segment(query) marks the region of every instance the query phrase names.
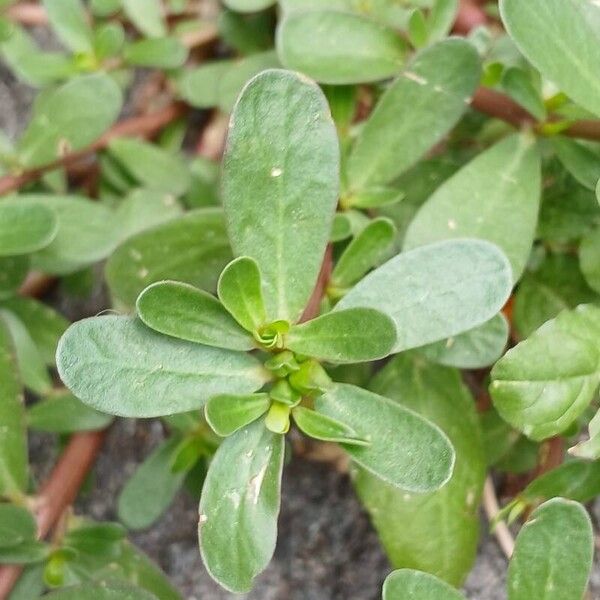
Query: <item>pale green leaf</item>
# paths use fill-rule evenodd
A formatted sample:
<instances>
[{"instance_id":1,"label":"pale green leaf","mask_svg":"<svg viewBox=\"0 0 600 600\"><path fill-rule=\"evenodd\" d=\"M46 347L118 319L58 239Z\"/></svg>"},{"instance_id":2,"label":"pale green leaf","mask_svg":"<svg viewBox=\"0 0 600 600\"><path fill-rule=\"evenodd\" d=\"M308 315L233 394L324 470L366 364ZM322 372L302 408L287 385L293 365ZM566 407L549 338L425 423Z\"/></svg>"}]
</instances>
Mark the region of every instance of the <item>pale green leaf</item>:
<instances>
[{"instance_id":1,"label":"pale green leaf","mask_svg":"<svg viewBox=\"0 0 600 600\"><path fill-rule=\"evenodd\" d=\"M372 268L379 265L388 253L393 242L396 230L392 221L384 217L380 217L373 220L350 242L338 260L331 276L331 286L344 288L354 284Z\"/></svg>"},{"instance_id":2,"label":"pale green leaf","mask_svg":"<svg viewBox=\"0 0 600 600\"><path fill-rule=\"evenodd\" d=\"M509 325L503 314L499 314L482 325L458 335L423 347L419 350L426 358L436 363L462 369L479 369L490 365L499 359L507 345L509 333Z\"/></svg>"},{"instance_id":3,"label":"pale green leaf","mask_svg":"<svg viewBox=\"0 0 600 600\"><path fill-rule=\"evenodd\" d=\"M511 67L506 69L502 75L501 85L505 92L514 100L540 121L546 120L547 112L540 92L533 84L529 73L517 67Z\"/></svg>"},{"instance_id":4,"label":"pale green leaf","mask_svg":"<svg viewBox=\"0 0 600 600\"><path fill-rule=\"evenodd\" d=\"M172 436L155 448L127 481L120 493L118 499L117 507L119 519L129 528L135 530L144 529L150 526L160 517L170 504L183 483L186 475L185 471L174 473L172 467L174 456L181 439L179 436Z\"/></svg>"},{"instance_id":5,"label":"pale green leaf","mask_svg":"<svg viewBox=\"0 0 600 600\"><path fill-rule=\"evenodd\" d=\"M205 406L205 414L207 422L218 435L225 437L230 435L253 422L265 413L269 409L271 402L267 393L263 393L246 395L220 395L212 397Z\"/></svg>"},{"instance_id":6,"label":"pale green leaf","mask_svg":"<svg viewBox=\"0 0 600 600\"><path fill-rule=\"evenodd\" d=\"M465 600L465 596L451 586L429 573L414 570L404 569L392 572L384 581L382 600Z\"/></svg>"},{"instance_id":7,"label":"pale green leaf","mask_svg":"<svg viewBox=\"0 0 600 600\"><path fill-rule=\"evenodd\" d=\"M447 36L455 21L459 6L459 0L434 0L428 18L428 32L429 42L434 42Z\"/></svg>"},{"instance_id":8,"label":"pale green leaf","mask_svg":"<svg viewBox=\"0 0 600 600\"><path fill-rule=\"evenodd\" d=\"M162 69L175 69L182 66L185 62L188 55L188 51L181 41L174 37L155 37L136 41L126 45L123 52L123 59L127 64L135 66Z\"/></svg>"},{"instance_id":9,"label":"pale green leaf","mask_svg":"<svg viewBox=\"0 0 600 600\"><path fill-rule=\"evenodd\" d=\"M370 307L388 314L395 321L398 338L393 352L398 352L457 335L490 320L500 309L510 294L512 277L509 263L504 255L492 244L478 240L448 240L399 254L365 277L337 304L336 309L356 307Z\"/></svg>"},{"instance_id":10,"label":"pale green leaf","mask_svg":"<svg viewBox=\"0 0 600 600\"><path fill-rule=\"evenodd\" d=\"M505 420L534 440L541 440L561 433L582 414L592 399L600 381L600 347L597 339L600 334L600 308L590 305L581 305L574 310L561 312L555 319L549 321L528 338L507 352L496 364L491 372L492 382L490 390L495 407Z\"/></svg>"},{"instance_id":11,"label":"pale green leaf","mask_svg":"<svg viewBox=\"0 0 600 600\"><path fill-rule=\"evenodd\" d=\"M582 240L579 249L579 264L584 277L588 285L597 292L600 293L600 266L599 262L600 256L600 229L592 229Z\"/></svg>"},{"instance_id":12,"label":"pale green leaf","mask_svg":"<svg viewBox=\"0 0 600 600\"><path fill-rule=\"evenodd\" d=\"M454 126L467 108L469 100L479 82L480 72L479 59L473 46L464 40L450 39L438 43L418 53L403 73L391 85L382 96L373 112L360 132L348 159L349 195L375 184L387 184L414 164Z\"/></svg>"},{"instance_id":13,"label":"pale green leaf","mask_svg":"<svg viewBox=\"0 0 600 600\"><path fill-rule=\"evenodd\" d=\"M454 585L460 585L473 565L479 540L479 520L478 511L486 468L481 432L473 398L457 370L430 364L415 354L401 354L377 374L370 386L373 391L388 396L402 406L413 410L437 425L447 434L456 452L456 461L451 479L441 489L425 495L405 492L383 483L364 470L359 470L353 481L359 497L367 509L393 567L407 567L428 571Z\"/></svg>"},{"instance_id":14,"label":"pale green leaf","mask_svg":"<svg viewBox=\"0 0 600 600\"><path fill-rule=\"evenodd\" d=\"M205 63L198 67L184 71L177 82L179 92L182 98L192 106L198 108L211 108L219 105L219 85L228 69L232 67L233 61L229 60L220 60Z\"/></svg>"},{"instance_id":15,"label":"pale green leaf","mask_svg":"<svg viewBox=\"0 0 600 600\"><path fill-rule=\"evenodd\" d=\"M294 73L280 70L268 70L255 77L244 89L233 112L224 159L223 194L230 239L235 254L254 258L260 268L268 317L272 320L283 319L293 322L299 317L314 287L330 232L338 194L339 149L336 133L325 98L316 84Z\"/></svg>"},{"instance_id":16,"label":"pale green leaf","mask_svg":"<svg viewBox=\"0 0 600 600\"><path fill-rule=\"evenodd\" d=\"M514 135L498 143L488 150L480 154L442 185L422 207L408 229L404 243L405 250L443 239L466 238L479 238L493 243L503 250L511 263L515 283L519 279L530 253L536 229L541 191L540 158L533 138L526 135Z\"/></svg>"},{"instance_id":17,"label":"pale green leaf","mask_svg":"<svg viewBox=\"0 0 600 600\"><path fill-rule=\"evenodd\" d=\"M106 316L82 320L71 326L60 341L57 353L57 366L62 380L83 402L101 411L121 416L146 417L165 415L201 408L210 397L223 393L250 393L260 388L269 377L254 357L245 354L172 339L152 331L137 320L128 317Z\"/></svg>"},{"instance_id":18,"label":"pale green leaf","mask_svg":"<svg viewBox=\"0 0 600 600\"><path fill-rule=\"evenodd\" d=\"M306 435L316 439L343 444L362 446L368 446L369 442L358 436L355 430L344 423L313 410L301 406L297 406L292 411L293 418L298 428Z\"/></svg>"},{"instance_id":19,"label":"pale green leaf","mask_svg":"<svg viewBox=\"0 0 600 600\"><path fill-rule=\"evenodd\" d=\"M52 28L69 49L77 53L91 53L93 49L92 46L92 31L85 12L83 4L80 0L44 0L43 4L51 26Z\"/></svg>"},{"instance_id":20,"label":"pale green leaf","mask_svg":"<svg viewBox=\"0 0 600 600\"><path fill-rule=\"evenodd\" d=\"M255 12L263 10L275 4L276 0L224 0L225 5L232 10L242 12Z\"/></svg>"},{"instance_id":21,"label":"pale green leaf","mask_svg":"<svg viewBox=\"0 0 600 600\"><path fill-rule=\"evenodd\" d=\"M503 22L509 34L526 57L546 77L558 86L573 100L591 112L600 115L600 80L597 75L600 70L600 6L589 0L529 0L525 3L521 0L500 0L500 9Z\"/></svg>"},{"instance_id":22,"label":"pale green leaf","mask_svg":"<svg viewBox=\"0 0 600 600\"><path fill-rule=\"evenodd\" d=\"M560 498L555 498L543 504L533 512L530 519L521 529L517 537L514 552L509 565L507 586L509 600L580 600L584 595L591 570L594 547L592 526L588 514L580 504Z\"/></svg>"},{"instance_id":23,"label":"pale green leaf","mask_svg":"<svg viewBox=\"0 0 600 600\"><path fill-rule=\"evenodd\" d=\"M28 461L25 411L23 403L23 394L17 373L16 360L13 353L12 342L4 323L0 319L0 495L7 496L17 496L25 492L28 482Z\"/></svg>"},{"instance_id":24,"label":"pale green leaf","mask_svg":"<svg viewBox=\"0 0 600 600\"><path fill-rule=\"evenodd\" d=\"M33 108L33 115L17 146L19 160L27 167L35 167L54 161L66 153L80 149L95 141L118 117L122 103L122 94L117 84L107 74L93 74L78 77L45 94L38 96Z\"/></svg>"},{"instance_id":25,"label":"pale green leaf","mask_svg":"<svg viewBox=\"0 0 600 600\"><path fill-rule=\"evenodd\" d=\"M169 278L210 290L215 289L220 272L231 258L231 253L221 209L208 208L195 210L138 234L126 241L113 252L106 265L106 279L113 298L117 303L128 308L134 307L138 294L150 284Z\"/></svg>"},{"instance_id":26,"label":"pale green leaf","mask_svg":"<svg viewBox=\"0 0 600 600\"><path fill-rule=\"evenodd\" d=\"M401 70L406 52L406 45L401 36L392 29L374 21L351 13L328 10L313 10L304 12L299 11L290 13L280 22L277 34L277 49L280 60L286 67L303 72L321 83L342 84L373 82L393 76Z\"/></svg>"},{"instance_id":27,"label":"pale green leaf","mask_svg":"<svg viewBox=\"0 0 600 600\"><path fill-rule=\"evenodd\" d=\"M57 218L50 208L42 205L24 202L19 197L0 202L0 257L28 254L45 247L53 240L56 235L58 228Z\"/></svg>"},{"instance_id":28,"label":"pale green leaf","mask_svg":"<svg viewBox=\"0 0 600 600\"><path fill-rule=\"evenodd\" d=\"M251 350L254 346L253 340L232 317L221 303L212 295L186 283L170 281L153 283L141 293L137 300L136 306L138 315L145 324L156 331L177 338L201 344L234 350Z\"/></svg>"},{"instance_id":29,"label":"pale green leaf","mask_svg":"<svg viewBox=\"0 0 600 600\"><path fill-rule=\"evenodd\" d=\"M396 342L395 326L391 318L379 311L367 308L348 308L350 309L327 313L307 322L293 326L285 337L285 346L295 352L323 360L344 363L364 362L383 358L390 353Z\"/></svg>"},{"instance_id":30,"label":"pale green leaf","mask_svg":"<svg viewBox=\"0 0 600 600\"><path fill-rule=\"evenodd\" d=\"M27 422L30 427L37 430L58 433L74 433L80 431L90 431L103 429L111 423L112 417L88 407L69 392L65 391L41 401L29 407L27 415Z\"/></svg>"},{"instance_id":31,"label":"pale green leaf","mask_svg":"<svg viewBox=\"0 0 600 600\"><path fill-rule=\"evenodd\" d=\"M315 400L315 409L326 416L339 420L355 430L360 438L370 442L368 447L344 446L353 461L384 482L407 491L424 493L441 488L451 478L455 457L453 447L446 436L439 428L416 413L387 398L348 384L335 384Z\"/></svg>"},{"instance_id":32,"label":"pale green leaf","mask_svg":"<svg viewBox=\"0 0 600 600\"><path fill-rule=\"evenodd\" d=\"M163 37L167 32L166 26L162 14L162 4L161 0L122 0L123 8L126 14L137 29L142 33L150 37Z\"/></svg>"},{"instance_id":33,"label":"pale green leaf","mask_svg":"<svg viewBox=\"0 0 600 600\"><path fill-rule=\"evenodd\" d=\"M555 136L552 140L552 146L563 165L573 176L579 183L591 190L595 190L600 178L600 154L580 143L565 137Z\"/></svg>"},{"instance_id":34,"label":"pale green leaf","mask_svg":"<svg viewBox=\"0 0 600 600\"><path fill-rule=\"evenodd\" d=\"M284 455L284 437L266 430L263 420L254 423L230 436L221 444L214 457L205 480L200 503L199 530L200 549L203 561L210 575L229 591L241 593L251 590L254 578L266 567L274 552L277 534L277 518L279 513L281 477Z\"/></svg>"},{"instance_id":35,"label":"pale green leaf","mask_svg":"<svg viewBox=\"0 0 600 600\"><path fill-rule=\"evenodd\" d=\"M89 582L78 585L61 588L44 596L48 600L159 600L155 595L131 584L114 581L107 582Z\"/></svg>"},{"instance_id":36,"label":"pale green leaf","mask_svg":"<svg viewBox=\"0 0 600 600\"><path fill-rule=\"evenodd\" d=\"M256 261L248 257L239 257L227 265L221 274L218 283L218 296L224 306L242 327L251 332L258 331L260 327L266 324L266 313L262 291L261 275Z\"/></svg>"}]
</instances>

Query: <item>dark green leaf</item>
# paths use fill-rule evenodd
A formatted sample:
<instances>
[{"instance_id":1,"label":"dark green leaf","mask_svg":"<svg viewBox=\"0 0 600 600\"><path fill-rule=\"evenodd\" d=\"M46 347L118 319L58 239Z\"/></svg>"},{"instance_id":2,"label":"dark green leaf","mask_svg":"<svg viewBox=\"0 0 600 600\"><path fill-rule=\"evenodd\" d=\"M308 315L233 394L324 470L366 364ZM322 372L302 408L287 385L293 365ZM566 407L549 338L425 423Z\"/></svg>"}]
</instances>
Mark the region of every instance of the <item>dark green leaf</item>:
<instances>
[{"instance_id":1,"label":"dark green leaf","mask_svg":"<svg viewBox=\"0 0 600 600\"><path fill-rule=\"evenodd\" d=\"M159 600L156 596L138 587L120 582L112 581L106 582L90 582L79 585L68 587L52 592L43 597L48 600Z\"/></svg>"},{"instance_id":2,"label":"dark green leaf","mask_svg":"<svg viewBox=\"0 0 600 600\"><path fill-rule=\"evenodd\" d=\"M255 77L245 88L233 112L224 160L223 196L232 246L237 256L249 256L255 259L261 272L268 316L272 320L283 319L293 322L299 317L314 287L328 239L337 198L339 151L336 133L326 101L318 86L297 74L280 70L269 70Z\"/></svg>"},{"instance_id":3,"label":"dark green leaf","mask_svg":"<svg viewBox=\"0 0 600 600\"><path fill-rule=\"evenodd\" d=\"M255 421L269 409L271 401L267 393L245 395L220 395L212 397L205 406L205 414L207 422L218 435L226 437Z\"/></svg>"},{"instance_id":4,"label":"dark green leaf","mask_svg":"<svg viewBox=\"0 0 600 600\"><path fill-rule=\"evenodd\" d=\"M39 562L44 560L49 555L49 548L45 543L33 540L21 542L20 544L8 547L0 547L0 564L30 564Z\"/></svg>"},{"instance_id":5,"label":"dark green leaf","mask_svg":"<svg viewBox=\"0 0 600 600\"><path fill-rule=\"evenodd\" d=\"M250 393L260 388L268 380L268 375L255 358L249 355L200 345L173 339L150 330L139 321L128 317L106 316L86 319L71 326L61 340L57 354L57 366L63 382L85 403L101 411L121 416L149 417L184 412L201 407L210 397L222 393Z\"/></svg>"},{"instance_id":6,"label":"dark green leaf","mask_svg":"<svg viewBox=\"0 0 600 600\"><path fill-rule=\"evenodd\" d=\"M29 268L30 261L28 256L24 255L23 256L7 257L0 257L0 299L9 298L15 294L27 275Z\"/></svg>"},{"instance_id":7,"label":"dark green leaf","mask_svg":"<svg viewBox=\"0 0 600 600\"><path fill-rule=\"evenodd\" d=\"M253 339L244 331L215 297L208 293L185 283L170 281L154 283L144 290L138 298L136 306L138 314L144 323L156 331L180 339L216 347L234 350L251 350L254 346Z\"/></svg>"},{"instance_id":8,"label":"dark green leaf","mask_svg":"<svg viewBox=\"0 0 600 600\"><path fill-rule=\"evenodd\" d=\"M4 548L13 547L27 541L33 541L36 537L37 527L36 522L32 514L25 508L10 504L0 504L0 548Z\"/></svg>"},{"instance_id":9,"label":"dark green leaf","mask_svg":"<svg viewBox=\"0 0 600 600\"><path fill-rule=\"evenodd\" d=\"M275 4L276 0L224 0L224 4L229 8L236 11L243 12L255 12L263 10L274 4Z\"/></svg>"},{"instance_id":10,"label":"dark green leaf","mask_svg":"<svg viewBox=\"0 0 600 600\"><path fill-rule=\"evenodd\" d=\"M315 411L301 406L297 406L291 411L295 422L299 429L306 435L316 439L350 445L364 446L368 446L369 442L359 437L353 429L345 424L337 420Z\"/></svg>"},{"instance_id":11,"label":"dark green leaf","mask_svg":"<svg viewBox=\"0 0 600 600\"><path fill-rule=\"evenodd\" d=\"M455 459L453 447L447 437L439 428L415 413L386 398L351 385L343 384L334 384L321 396L315 400L315 407L318 412L342 422L355 430L360 438L370 442L368 447L345 446L345 450L356 463L383 481L399 488L414 492L427 492L441 488L451 477Z\"/></svg>"},{"instance_id":12,"label":"dark green leaf","mask_svg":"<svg viewBox=\"0 0 600 600\"><path fill-rule=\"evenodd\" d=\"M200 503L199 532L200 548L203 561L211 576L228 590L239 593L251 590L254 577L266 567L274 552L277 533L277 518L279 513L281 478L284 454L284 437L267 430L262 419L227 438L220 446L210 466L205 482Z\"/></svg>"}]
</instances>

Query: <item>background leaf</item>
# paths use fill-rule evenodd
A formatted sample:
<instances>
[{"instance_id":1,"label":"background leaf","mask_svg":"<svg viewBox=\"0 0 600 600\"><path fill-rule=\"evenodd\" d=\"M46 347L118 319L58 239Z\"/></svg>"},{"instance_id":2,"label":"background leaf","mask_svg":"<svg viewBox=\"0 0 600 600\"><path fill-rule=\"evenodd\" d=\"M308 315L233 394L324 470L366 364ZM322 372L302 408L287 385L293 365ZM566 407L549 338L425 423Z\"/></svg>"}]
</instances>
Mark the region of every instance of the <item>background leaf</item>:
<instances>
[{"instance_id":1,"label":"background leaf","mask_svg":"<svg viewBox=\"0 0 600 600\"><path fill-rule=\"evenodd\" d=\"M202 559L211 576L229 591L241 593L251 589L254 577L262 571L271 559L275 548L280 500L281 477L284 454L284 436L271 433L260 420L229 437L221 444L210 466L203 489L200 503L199 536Z\"/></svg>"},{"instance_id":2,"label":"background leaf","mask_svg":"<svg viewBox=\"0 0 600 600\"><path fill-rule=\"evenodd\" d=\"M256 359L249 355L200 345L173 339L150 330L139 321L128 317L106 316L82 320L71 326L61 340L57 354L57 366L62 380L83 402L101 411L122 416L151 417L198 409L212 396L221 393L250 393L261 387L268 377Z\"/></svg>"},{"instance_id":3,"label":"background leaf","mask_svg":"<svg viewBox=\"0 0 600 600\"><path fill-rule=\"evenodd\" d=\"M383 600L464 600L465 597L459 592L434 576L428 573L407 569L403 569L392 572L385 580L383 590Z\"/></svg>"},{"instance_id":4,"label":"background leaf","mask_svg":"<svg viewBox=\"0 0 600 600\"><path fill-rule=\"evenodd\" d=\"M40 249L49 244L55 236L58 228L57 220L53 211L48 207L37 204L29 204L18 198L0 201L0 256L12 256L30 253Z\"/></svg>"},{"instance_id":5,"label":"background leaf","mask_svg":"<svg viewBox=\"0 0 600 600\"><path fill-rule=\"evenodd\" d=\"M92 52L92 30L87 20L83 5L80 0L44 0L43 4L52 28L69 49L77 53L88 53Z\"/></svg>"},{"instance_id":6,"label":"background leaf","mask_svg":"<svg viewBox=\"0 0 600 600\"><path fill-rule=\"evenodd\" d=\"M283 319L293 322L299 317L314 287L326 246L337 199L339 156L337 137L325 98L317 85L293 73L279 70L268 70L255 77L244 89L233 112L224 159L223 194L229 234L235 254L254 258L260 267L268 315L271 320Z\"/></svg>"},{"instance_id":7,"label":"background leaf","mask_svg":"<svg viewBox=\"0 0 600 600\"><path fill-rule=\"evenodd\" d=\"M127 16L139 31L149 37L163 37L166 33L166 27L162 15L162 5L161 0L122 0L123 8Z\"/></svg>"}]
</instances>

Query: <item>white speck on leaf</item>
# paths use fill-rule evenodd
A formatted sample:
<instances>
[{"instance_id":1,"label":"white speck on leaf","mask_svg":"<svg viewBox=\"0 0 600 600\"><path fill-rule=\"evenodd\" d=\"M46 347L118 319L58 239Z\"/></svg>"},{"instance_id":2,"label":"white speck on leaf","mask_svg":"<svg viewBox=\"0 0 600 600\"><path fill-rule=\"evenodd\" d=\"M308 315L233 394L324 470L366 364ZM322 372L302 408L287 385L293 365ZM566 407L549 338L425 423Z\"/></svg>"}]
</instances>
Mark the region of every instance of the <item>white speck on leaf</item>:
<instances>
[{"instance_id":1,"label":"white speck on leaf","mask_svg":"<svg viewBox=\"0 0 600 600\"><path fill-rule=\"evenodd\" d=\"M254 505L257 504L265 474L267 469L267 465L265 464L256 475L251 478L248 485L249 498Z\"/></svg>"},{"instance_id":2,"label":"white speck on leaf","mask_svg":"<svg viewBox=\"0 0 600 600\"><path fill-rule=\"evenodd\" d=\"M206 514L200 514L199 517L199 525L201 525L205 524L208 520L208 518Z\"/></svg>"},{"instance_id":3,"label":"white speck on leaf","mask_svg":"<svg viewBox=\"0 0 600 600\"><path fill-rule=\"evenodd\" d=\"M406 71L405 73L404 71L404 76L408 79L422 86L427 85L427 80L423 78L415 73L410 71Z\"/></svg>"},{"instance_id":4,"label":"white speck on leaf","mask_svg":"<svg viewBox=\"0 0 600 600\"><path fill-rule=\"evenodd\" d=\"M149 273L148 269L144 268L143 268L138 271L138 276L140 279L144 279Z\"/></svg>"},{"instance_id":5,"label":"white speck on leaf","mask_svg":"<svg viewBox=\"0 0 600 600\"><path fill-rule=\"evenodd\" d=\"M281 176L282 172L283 172L281 168L275 167L274 166L271 170L271 177L275 177L274 178Z\"/></svg>"},{"instance_id":6,"label":"white speck on leaf","mask_svg":"<svg viewBox=\"0 0 600 600\"><path fill-rule=\"evenodd\" d=\"M457 224L455 220L453 219L449 219L448 222L448 227L450 230L454 230L457 228Z\"/></svg>"}]
</instances>

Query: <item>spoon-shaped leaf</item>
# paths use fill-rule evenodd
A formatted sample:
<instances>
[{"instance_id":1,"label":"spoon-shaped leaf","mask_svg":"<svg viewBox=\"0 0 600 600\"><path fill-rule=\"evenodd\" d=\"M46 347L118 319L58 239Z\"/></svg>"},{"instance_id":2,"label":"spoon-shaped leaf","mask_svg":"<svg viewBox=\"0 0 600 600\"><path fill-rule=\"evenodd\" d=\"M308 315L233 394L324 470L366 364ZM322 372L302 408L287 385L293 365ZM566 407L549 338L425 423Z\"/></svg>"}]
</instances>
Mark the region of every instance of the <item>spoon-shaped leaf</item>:
<instances>
[{"instance_id":1,"label":"spoon-shaped leaf","mask_svg":"<svg viewBox=\"0 0 600 600\"><path fill-rule=\"evenodd\" d=\"M396 339L394 322L384 313L368 308L352 308L350 309L327 313L310 321L292 327L286 337L286 346L293 351L319 359L337 362L358 362L374 360L387 356L394 346Z\"/></svg>"},{"instance_id":2,"label":"spoon-shaped leaf","mask_svg":"<svg viewBox=\"0 0 600 600\"><path fill-rule=\"evenodd\" d=\"M438 489L446 483L452 474L455 457L453 447L445 434L436 426L417 414L386 398L351 385L335 384L314 402L318 412L347 424L357 432L359 437L371 442L368 447L344 446L355 462L389 484L408 491L425 492Z\"/></svg>"},{"instance_id":3,"label":"spoon-shaped leaf","mask_svg":"<svg viewBox=\"0 0 600 600\"><path fill-rule=\"evenodd\" d=\"M268 410L271 402L268 394L263 393L244 395L219 395L210 399L205 406L205 414L207 422L218 435L226 437L256 420Z\"/></svg>"},{"instance_id":4,"label":"spoon-shaped leaf","mask_svg":"<svg viewBox=\"0 0 600 600\"><path fill-rule=\"evenodd\" d=\"M419 571L407 569L403 569L392 572L384 581L382 600L464 600L465 598L462 593L440 579L431 574Z\"/></svg>"},{"instance_id":5,"label":"spoon-shaped leaf","mask_svg":"<svg viewBox=\"0 0 600 600\"><path fill-rule=\"evenodd\" d=\"M277 534L277 518L279 513L281 480L284 454L284 437L269 431L262 420L255 422L226 439L217 450L207 474L200 501L199 532L200 549L203 561L210 575L229 591L240 593L250 591L254 577L266 567L274 552Z\"/></svg>"},{"instance_id":6,"label":"spoon-shaped leaf","mask_svg":"<svg viewBox=\"0 0 600 600\"><path fill-rule=\"evenodd\" d=\"M583 507L578 503L560 498L555 498L542 505L533 512L529 521L522 527L516 540L515 549L508 568L508 600L580 600L584 595L592 564L593 552L593 531L589 516Z\"/></svg>"},{"instance_id":7,"label":"spoon-shaped leaf","mask_svg":"<svg viewBox=\"0 0 600 600\"><path fill-rule=\"evenodd\" d=\"M39 204L23 202L17 198L0 201L0 256L12 256L30 253L47 246L55 237L58 229L57 219L51 208Z\"/></svg>"},{"instance_id":8,"label":"spoon-shaped leaf","mask_svg":"<svg viewBox=\"0 0 600 600\"><path fill-rule=\"evenodd\" d=\"M257 331L266 321L266 313L262 291L260 272L256 261L248 257L239 257L227 265L221 274L218 283L218 295L223 305L242 327L249 331Z\"/></svg>"},{"instance_id":9,"label":"spoon-shaped leaf","mask_svg":"<svg viewBox=\"0 0 600 600\"><path fill-rule=\"evenodd\" d=\"M317 85L298 74L281 70L268 70L259 74L246 85L233 111L224 159L223 174L223 197L230 239L235 254L255 259L261 272L268 318L272 321L281 319L293 322L300 316L314 288L330 232L338 194L339 149L336 132L325 97Z\"/></svg>"},{"instance_id":10,"label":"spoon-shaped leaf","mask_svg":"<svg viewBox=\"0 0 600 600\"><path fill-rule=\"evenodd\" d=\"M299 429L308 436L316 439L344 444L363 446L368 446L370 442L357 436L356 432L352 428L337 420L315 411L299 406L292 410L292 414L295 422Z\"/></svg>"},{"instance_id":11,"label":"spoon-shaped leaf","mask_svg":"<svg viewBox=\"0 0 600 600\"><path fill-rule=\"evenodd\" d=\"M212 295L186 283L170 281L163 281L150 285L139 296L136 305L139 317L147 326L161 333L177 338L211 346L235 350L249 350L253 348L253 340L236 322L219 301Z\"/></svg>"},{"instance_id":12,"label":"spoon-shaped leaf","mask_svg":"<svg viewBox=\"0 0 600 600\"><path fill-rule=\"evenodd\" d=\"M403 351L456 335L482 324L493 317L500 309L508 297L512 286L512 273L507 259L496 246L482 240L448 240L399 254L361 280L338 304L335 310L357 307L370 307L388 314L396 323L397 341L392 352Z\"/></svg>"},{"instance_id":13,"label":"spoon-shaped leaf","mask_svg":"<svg viewBox=\"0 0 600 600\"><path fill-rule=\"evenodd\" d=\"M129 317L103 316L80 321L72 325L61 339L57 352L57 366L62 380L83 402L101 411L121 416L146 417L165 415L201 408L210 397L223 393L250 393L261 387L268 379L268 375L255 358L247 354L176 340L152 331L140 321Z\"/></svg>"}]
</instances>

